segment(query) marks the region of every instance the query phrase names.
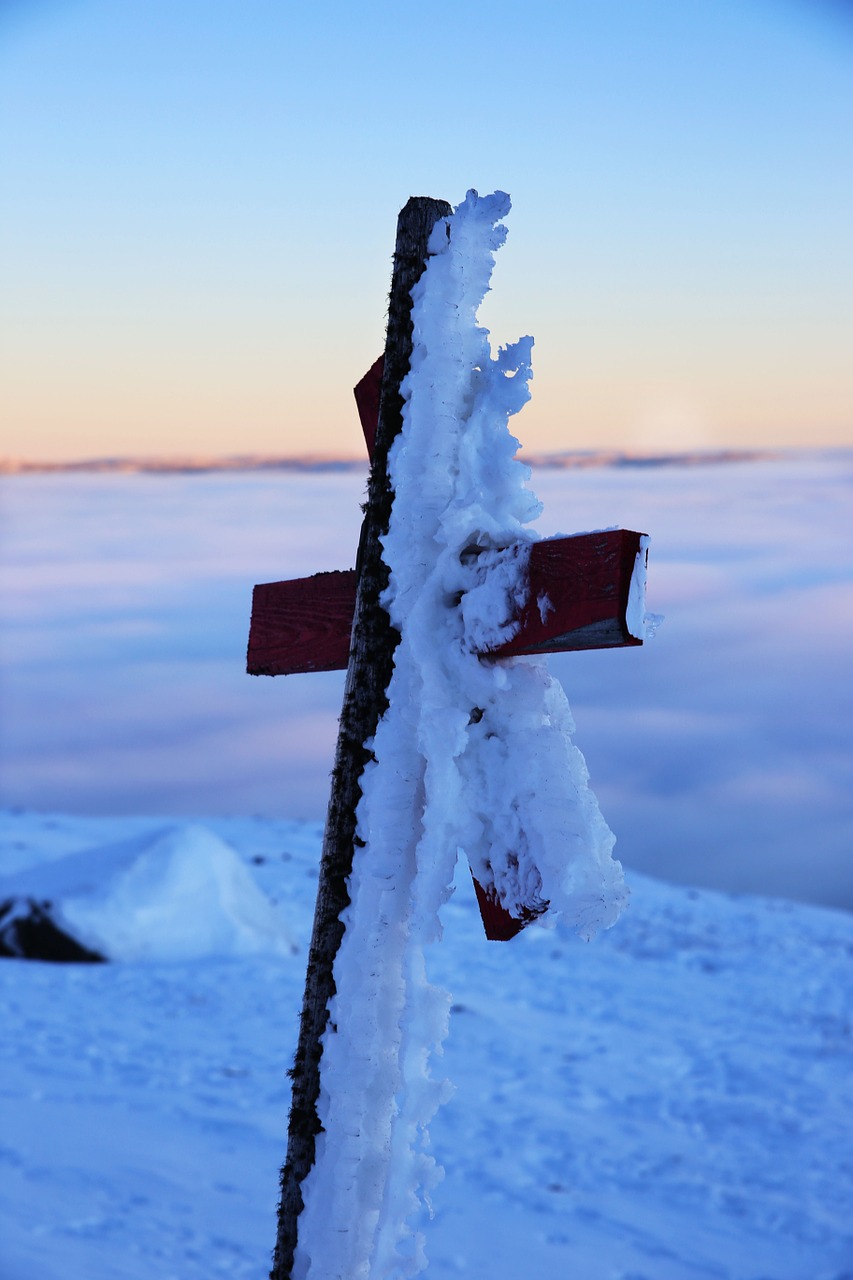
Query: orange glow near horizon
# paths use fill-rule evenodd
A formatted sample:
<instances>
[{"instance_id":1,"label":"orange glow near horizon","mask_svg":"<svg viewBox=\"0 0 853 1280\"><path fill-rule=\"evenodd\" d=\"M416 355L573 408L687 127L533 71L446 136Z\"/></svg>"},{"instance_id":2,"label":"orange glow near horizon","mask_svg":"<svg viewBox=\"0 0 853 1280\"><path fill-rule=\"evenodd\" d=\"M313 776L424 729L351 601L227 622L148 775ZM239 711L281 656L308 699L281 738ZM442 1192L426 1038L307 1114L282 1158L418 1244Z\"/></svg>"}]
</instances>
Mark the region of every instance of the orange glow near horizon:
<instances>
[{"instance_id":1,"label":"orange glow near horizon","mask_svg":"<svg viewBox=\"0 0 853 1280\"><path fill-rule=\"evenodd\" d=\"M17 460L62 462L102 456L220 456L244 453L359 457L363 446L351 389L381 348L381 327L375 324L372 346L360 341L319 358L307 334L299 347L293 337L285 344L286 360L270 349L237 359L233 352L184 354L181 362L153 353L148 364L136 366L128 359L75 352L63 364L61 351L46 351L43 358L51 378L20 360L3 390L5 425L0 455ZM853 415L841 353L818 352L810 360L786 361L773 351L719 352L715 361L699 353L675 368L665 352L582 346L574 358L547 334L535 346L532 399L510 426L529 453L600 449L652 452L660 450L747 447L840 447L853 445Z\"/></svg>"},{"instance_id":2,"label":"orange glow near horizon","mask_svg":"<svg viewBox=\"0 0 853 1280\"><path fill-rule=\"evenodd\" d=\"M299 8L209 6L198 0L119 7L106 0L76 0L73 5L23 4L0 18L0 106L17 127L0 137L7 200L0 211L6 257L0 306L0 458L54 462L106 456L361 455L351 388L381 350L396 213L411 193L462 200L467 186L510 191L514 205L482 317L497 343L535 335L533 398L513 427L528 451L853 446L853 174L846 144L853 128L852 45L833 5L782 0L726 0L688 7L675 0L613 0L608 6L529 4L521 22L509 0L495 0L487 18L465 0L454 11L454 40L387 0ZM393 111L388 104L403 100L452 103L452 115Z\"/></svg>"}]
</instances>

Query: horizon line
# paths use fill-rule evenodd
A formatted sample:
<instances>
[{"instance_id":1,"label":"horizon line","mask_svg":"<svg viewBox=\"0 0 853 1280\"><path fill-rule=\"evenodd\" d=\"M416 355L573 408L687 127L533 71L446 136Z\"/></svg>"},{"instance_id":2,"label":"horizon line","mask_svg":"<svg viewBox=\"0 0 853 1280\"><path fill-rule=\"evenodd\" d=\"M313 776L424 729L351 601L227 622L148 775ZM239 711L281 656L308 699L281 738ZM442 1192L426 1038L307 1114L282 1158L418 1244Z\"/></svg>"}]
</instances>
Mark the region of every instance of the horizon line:
<instances>
[{"instance_id":1,"label":"horizon line","mask_svg":"<svg viewBox=\"0 0 853 1280\"><path fill-rule=\"evenodd\" d=\"M368 460L347 455L317 454L293 455L264 454L182 455L175 456L130 454L57 461L8 458L0 458L0 475L73 473L146 474L193 474L281 470L308 473L369 470ZM579 469L599 467L633 467L675 465L682 466L767 460L807 453L850 453L851 446L837 446L822 449L784 448L649 450L590 449L532 453L518 459L532 468Z\"/></svg>"}]
</instances>

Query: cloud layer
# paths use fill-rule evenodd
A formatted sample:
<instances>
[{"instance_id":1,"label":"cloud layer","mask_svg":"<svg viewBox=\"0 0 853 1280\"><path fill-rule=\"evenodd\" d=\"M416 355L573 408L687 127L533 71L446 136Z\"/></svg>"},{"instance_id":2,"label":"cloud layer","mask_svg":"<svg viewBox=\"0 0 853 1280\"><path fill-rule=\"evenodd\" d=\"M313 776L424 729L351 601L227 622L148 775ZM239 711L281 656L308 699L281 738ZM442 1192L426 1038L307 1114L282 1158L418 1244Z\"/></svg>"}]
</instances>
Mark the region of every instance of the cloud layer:
<instances>
[{"instance_id":1,"label":"cloud layer","mask_svg":"<svg viewBox=\"0 0 853 1280\"><path fill-rule=\"evenodd\" d=\"M540 526L546 534L622 524L652 534L648 607L667 620L644 649L555 656L549 663L565 686L577 720L577 739L625 866L688 883L790 896L853 908L850 636L853 619L853 559L849 518L853 456L839 453L703 466L535 471L531 483L546 505ZM343 676L335 673L267 680L243 674L252 584L353 564L364 480L354 474L199 476L27 476L2 479L1 803L72 812L194 815L238 813L320 818L325 810Z\"/></svg>"}]
</instances>

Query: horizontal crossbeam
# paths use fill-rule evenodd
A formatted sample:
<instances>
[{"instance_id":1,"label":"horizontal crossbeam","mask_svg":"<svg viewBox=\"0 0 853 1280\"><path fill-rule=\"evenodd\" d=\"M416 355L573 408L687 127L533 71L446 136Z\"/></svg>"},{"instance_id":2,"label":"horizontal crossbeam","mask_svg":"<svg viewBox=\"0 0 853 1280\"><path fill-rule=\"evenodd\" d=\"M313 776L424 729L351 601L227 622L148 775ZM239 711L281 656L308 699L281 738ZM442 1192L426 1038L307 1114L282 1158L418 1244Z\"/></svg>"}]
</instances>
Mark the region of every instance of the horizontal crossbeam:
<instances>
[{"instance_id":1,"label":"horizontal crossbeam","mask_svg":"<svg viewBox=\"0 0 853 1280\"><path fill-rule=\"evenodd\" d=\"M519 630L510 642L481 656L500 658L518 655L641 645L636 616L642 619L642 588L646 556L644 535L629 530L609 530L539 541L531 544L526 601L518 617ZM310 577L255 586L246 669L253 675L279 675L344 669L348 666L357 574L352 570L315 574Z\"/></svg>"}]
</instances>

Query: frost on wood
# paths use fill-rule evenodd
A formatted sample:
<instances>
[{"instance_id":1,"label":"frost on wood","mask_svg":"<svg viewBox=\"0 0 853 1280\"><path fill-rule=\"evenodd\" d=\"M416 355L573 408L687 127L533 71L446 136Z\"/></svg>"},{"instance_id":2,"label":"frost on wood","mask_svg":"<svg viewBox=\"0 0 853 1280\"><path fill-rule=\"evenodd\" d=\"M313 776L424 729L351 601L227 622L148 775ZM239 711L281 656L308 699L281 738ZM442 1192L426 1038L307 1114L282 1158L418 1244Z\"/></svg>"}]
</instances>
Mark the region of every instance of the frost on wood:
<instances>
[{"instance_id":1,"label":"frost on wood","mask_svg":"<svg viewBox=\"0 0 853 1280\"><path fill-rule=\"evenodd\" d=\"M448 1027L449 997L425 979L424 946L440 936L439 909L449 896L458 853L466 855L478 880L516 917L563 913L585 939L614 922L626 898L619 864L611 859L613 840L589 788L584 760L571 742L572 720L564 694L540 659L480 660L476 651L497 646L513 634L538 504L525 485L530 471L515 459L518 443L507 430L508 419L528 401L532 339L525 337L494 354L476 316L506 232L498 221L511 207L508 196L469 193L462 206L435 226L426 270L413 292L413 356L403 387L405 423L388 459L395 499L383 551L391 576L384 602L400 634L386 710L371 744L357 817L361 848L350 880L346 927L335 968L336 991L323 1052L316 1164L307 1179L293 1275L315 1280L414 1276L425 1267L423 1240L411 1222L440 1175L429 1150L427 1126L450 1087L431 1071Z\"/></svg>"},{"instance_id":2,"label":"frost on wood","mask_svg":"<svg viewBox=\"0 0 853 1280\"><path fill-rule=\"evenodd\" d=\"M637 639L645 640L647 633L645 606L647 565L649 537L642 534L630 585L626 620L629 633Z\"/></svg>"}]
</instances>

